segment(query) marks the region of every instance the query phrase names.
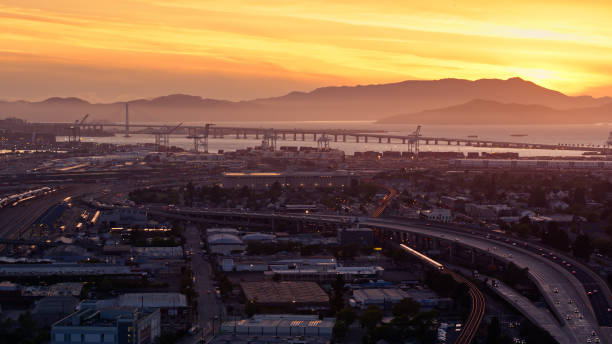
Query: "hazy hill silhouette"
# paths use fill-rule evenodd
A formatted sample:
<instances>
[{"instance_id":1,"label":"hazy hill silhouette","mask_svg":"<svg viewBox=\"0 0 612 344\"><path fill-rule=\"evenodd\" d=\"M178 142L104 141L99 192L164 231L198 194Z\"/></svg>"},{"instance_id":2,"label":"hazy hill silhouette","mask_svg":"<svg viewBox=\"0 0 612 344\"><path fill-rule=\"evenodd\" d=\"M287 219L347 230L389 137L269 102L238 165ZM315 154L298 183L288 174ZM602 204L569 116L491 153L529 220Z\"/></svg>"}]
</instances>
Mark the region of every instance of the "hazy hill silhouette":
<instances>
[{"instance_id":1,"label":"hazy hill silhouette","mask_svg":"<svg viewBox=\"0 0 612 344\"><path fill-rule=\"evenodd\" d=\"M607 122L612 121L612 103L596 107L580 108L561 110L541 105L528 105L513 103L503 103L487 100L477 99L466 103L438 109L426 110L410 114L401 114L392 116L379 120L378 123L395 124L403 123L451 124L548 124L552 123L559 124L577 124Z\"/></svg>"},{"instance_id":2,"label":"hazy hill silhouette","mask_svg":"<svg viewBox=\"0 0 612 344\"><path fill-rule=\"evenodd\" d=\"M604 110L596 109L612 102L610 97L596 98L587 96L571 97L518 78L504 79L484 79L473 81L458 79L426 80L414 80L378 85L325 87L316 89L311 92L293 92L283 96L235 102L231 101L204 98L197 96L177 94L149 99L130 100L130 117L133 122L149 122L162 121L166 122L245 121L340 120L383 120L388 123L402 121L396 114L406 114L419 119L419 123L446 123L444 119L459 123L467 122L507 123L506 114L528 111L530 116L520 116L522 123L541 123L544 118L549 123L572 122L589 123L600 117ZM0 118L11 116L20 117L32 121L73 121L88 113L92 116L90 121L122 121L124 117L124 103L92 103L76 98L53 98L38 102L22 101L0 102ZM581 111L581 117L575 118L576 109L591 108L598 114L585 116ZM477 99L491 101L495 103L470 102ZM538 105L542 107L520 107L516 105ZM395 120L385 119L393 115Z\"/></svg>"}]
</instances>

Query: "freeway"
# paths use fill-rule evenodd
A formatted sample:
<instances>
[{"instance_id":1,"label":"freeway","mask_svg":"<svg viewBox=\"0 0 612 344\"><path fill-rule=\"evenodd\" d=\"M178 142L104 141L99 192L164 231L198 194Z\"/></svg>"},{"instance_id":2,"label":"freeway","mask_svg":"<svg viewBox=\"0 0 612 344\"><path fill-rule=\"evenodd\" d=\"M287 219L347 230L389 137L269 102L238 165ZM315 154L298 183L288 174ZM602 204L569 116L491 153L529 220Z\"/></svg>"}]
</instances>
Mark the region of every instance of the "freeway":
<instances>
[{"instance_id":1,"label":"freeway","mask_svg":"<svg viewBox=\"0 0 612 344\"><path fill-rule=\"evenodd\" d=\"M570 273L549 259L542 257L537 254L516 246L504 242L500 242L465 233L437 228L418 228L414 226L407 226L396 222L368 219L362 225L397 231L407 231L441 239L448 240L486 252L494 256L501 261L512 262L521 268L528 268L530 279L537 285L552 311L560 321L563 326L565 343L577 343L586 342L586 338L592 338L592 331L595 331L597 336L601 337L599 326L588 299L579 281Z\"/></svg>"},{"instance_id":2,"label":"freeway","mask_svg":"<svg viewBox=\"0 0 612 344\"><path fill-rule=\"evenodd\" d=\"M603 342L612 343L609 336L610 328L604 323L600 326L590 301L579 279L578 271L574 274L555 261L523 247L517 246L501 241L460 230L447 228L421 226L408 224L404 221L367 218L360 224L367 226L397 232L409 232L429 237L433 237L467 246L494 256L500 261L512 262L521 268L529 268L529 277L539 289L562 326L563 334L554 338L562 338L561 343L575 343L586 342L587 338L601 337ZM261 213L205 211L189 210L177 210L166 214L170 216L174 214L197 220L197 215L218 215L232 217L272 218L297 221L326 222L348 225L355 219L351 217L328 215L302 215ZM600 287L603 294L607 295L610 291L604 291L605 285ZM596 336L591 336L594 331Z\"/></svg>"}]
</instances>

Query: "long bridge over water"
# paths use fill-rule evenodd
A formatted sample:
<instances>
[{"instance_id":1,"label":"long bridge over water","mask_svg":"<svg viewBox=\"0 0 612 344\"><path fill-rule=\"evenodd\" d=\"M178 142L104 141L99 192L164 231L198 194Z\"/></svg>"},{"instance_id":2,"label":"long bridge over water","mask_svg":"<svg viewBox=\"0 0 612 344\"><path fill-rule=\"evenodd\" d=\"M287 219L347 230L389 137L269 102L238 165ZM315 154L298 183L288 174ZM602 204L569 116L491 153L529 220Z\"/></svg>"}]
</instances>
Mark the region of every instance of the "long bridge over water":
<instances>
[{"instance_id":1,"label":"long bridge over water","mask_svg":"<svg viewBox=\"0 0 612 344\"><path fill-rule=\"evenodd\" d=\"M292 128L272 128L237 126L217 126L212 124L200 125L184 125L120 123L76 123L28 123L28 130L37 133L50 133L59 136L68 136L80 141L80 136L101 136L119 134L127 135L136 134L147 134L154 135L158 144L168 144L170 135L185 135L195 141L209 138L260 139L273 136L274 140L289 141L315 141L323 139L329 142L378 143L396 143L407 144L409 150L418 152L419 144L431 145L468 146L491 148L503 148L586 151L603 153L607 151L612 142L603 140L601 145L569 144L560 143L554 144L483 139L471 136L463 138L457 137L437 137L420 135L420 126L414 132L407 134L392 133L381 130L375 130Z\"/></svg>"}]
</instances>

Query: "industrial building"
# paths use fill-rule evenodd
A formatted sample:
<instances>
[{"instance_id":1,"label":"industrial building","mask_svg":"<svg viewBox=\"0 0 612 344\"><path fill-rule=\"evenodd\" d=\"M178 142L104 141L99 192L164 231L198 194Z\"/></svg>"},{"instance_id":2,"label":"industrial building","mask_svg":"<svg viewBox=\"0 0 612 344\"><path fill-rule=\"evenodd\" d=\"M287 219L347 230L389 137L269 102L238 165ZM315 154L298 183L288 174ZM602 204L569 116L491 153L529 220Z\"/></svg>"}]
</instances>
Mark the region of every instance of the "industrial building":
<instances>
[{"instance_id":1,"label":"industrial building","mask_svg":"<svg viewBox=\"0 0 612 344\"><path fill-rule=\"evenodd\" d=\"M259 306L276 309L296 310L303 309L326 309L329 305L329 297L316 282L282 282L264 281L262 282L245 282L241 283L241 287L247 301L255 301Z\"/></svg>"},{"instance_id":2,"label":"industrial building","mask_svg":"<svg viewBox=\"0 0 612 344\"><path fill-rule=\"evenodd\" d=\"M420 211L420 216L425 219L429 221L439 222L443 222L447 223L452 221L452 215L450 209L439 208L435 208L437 209L425 210Z\"/></svg>"},{"instance_id":3,"label":"industrial building","mask_svg":"<svg viewBox=\"0 0 612 344\"><path fill-rule=\"evenodd\" d=\"M263 276L267 279L272 279L276 277L284 281L305 281L328 282L334 281L339 274L348 282L358 279L380 278L385 270L379 266L349 267L337 266L324 269L318 269L314 268L306 269L286 269L270 266L270 271L265 271Z\"/></svg>"},{"instance_id":4,"label":"industrial building","mask_svg":"<svg viewBox=\"0 0 612 344\"><path fill-rule=\"evenodd\" d=\"M374 305L378 306L382 309L390 309L395 304L403 299L408 297L408 294L400 289L388 288L378 288L374 289L358 289L353 291L353 298L350 300L351 306L366 309L369 305Z\"/></svg>"},{"instance_id":5,"label":"industrial building","mask_svg":"<svg viewBox=\"0 0 612 344\"><path fill-rule=\"evenodd\" d=\"M582 170L608 170L612 169L612 161L608 160L531 160L478 159L457 159L449 161L450 166L457 168L500 169L533 169L556 170L565 170L569 169Z\"/></svg>"},{"instance_id":6,"label":"industrial building","mask_svg":"<svg viewBox=\"0 0 612 344\"><path fill-rule=\"evenodd\" d=\"M235 253L239 253L243 252L246 248L246 246L242 240L238 236L231 234L214 234L207 237L209 252L211 253L223 255L230 255Z\"/></svg>"},{"instance_id":7,"label":"industrial building","mask_svg":"<svg viewBox=\"0 0 612 344\"><path fill-rule=\"evenodd\" d=\"M374 242L374 231L369 228L365 228L358 227L354 228L342 229L338 230L338 239L339 243L343 245L347 245L356 244L362 246L372 246Z\"/></svg>"},{"instance_id":8,"label":"industrial building","mask_svg":"<svg viewBox=\"0 0 612 344\"><path fill-rule=\"evenodd\" d=\"M98 309L94 306L83 308L52 325L51 332L51 344L80 343L131 344L152 344L160 335L160 312L156 309L139 308L129 309Z\"/></svg>"},{"instance_id":9,"label":"industrial building","mask_svg":"<svg viewBox=\"0 0 612 344\"><path fill-rule=\"evenodd\" d=\"M332 334L332 330L335 323L335 318L327 318L319 319L317 315L268 315L260 314L248 319L224 322L221 326L221 332L225 334L252 335L265 336L265 335L274 336L309 337L320 337L331 338Z\"/></svg>"},{"instance_id":10,"label":"industrial building","mask_svg":"<svg viewBox=\"0 0 612 344\"><path fill-rule=\"evenodd\" d=\"M143 227L147 225L147 213L145 209L125 207L123 208L117 208L107 211L103 211L100 217L100 222L105 226L109 226L113 227L117 226L130 227Z\"/></svg>"},{"instance_id":11,"label":"industrial building","mask_svg":"<svg viewBox=\"0 0 612 344\"><path fill-rule=\"evenodd\" d=\"M193 316L191 307L188 304L186 296L182 294L169 292L170 293L132 293L120 295L116 302L117 307L126 308L145 308L158 309L160 313L161 324L175 329L181 328L186 329L191 325Z\"/></svg>"},{"instance_id":12,"label":"industrial building","mask_svg":"<svg viewBox=\"0 0 612 344\"><path fill-rule=\"evenodd\" d=\"M477 219L490 220L496 220L501 217L512 216L512 208L511 208L504 204L498 204L484 205L471 203L465 204L465 213L470 216Z\"/></svg>"},{"instance_id":13,"label":"industrial building","mask_svg":"<svg viewBox=\"0 0 612 344\"><path fill-rule=\"evenodd\" d=\"M268 188L277 183L284 187L300 188L335 187L349 187L353 181L359 182L359 178L356 174L346 171L336 171L334 172L227 172L223 173L222 178L221 186L225 188L238 188L246 186L252 189L263 189Z\"/></svg>"},{"instance_id":14,"label":"industrial building","mask_svg":"<svg viewBox=\"0 0 612 344\"><path fill-rule=\"evenodd\" d=\"M95 264L92 263L88 264L0 264L0 276L28 277L29 276L88 276L111 275L142 275L142 273L132 271L129 266L125 266L105 264Z\"/></svg>"}]
</instances>

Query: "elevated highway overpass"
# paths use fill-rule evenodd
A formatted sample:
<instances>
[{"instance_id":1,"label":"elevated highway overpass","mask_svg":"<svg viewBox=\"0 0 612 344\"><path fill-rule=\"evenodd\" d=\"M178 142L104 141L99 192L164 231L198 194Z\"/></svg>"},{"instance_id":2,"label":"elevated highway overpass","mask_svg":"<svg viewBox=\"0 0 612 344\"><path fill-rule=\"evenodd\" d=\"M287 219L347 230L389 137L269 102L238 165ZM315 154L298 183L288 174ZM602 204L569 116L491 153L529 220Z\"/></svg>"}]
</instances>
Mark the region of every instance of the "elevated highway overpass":
<instances>
[{"instance_id":1,"label":"elevated highway overpass","mask_svg":"<svg viewBox=\"0 0 612 344\"><path fill-rule=\"evenodd\" d=\"M606 295L610 295L610 289L605 285L597 284L604 300L597 303L589 299L585 290L588 281L577 277L581 274L590 275L579 266L573 266L577 273L573 274L554 260L540 255L535 248L500 241L467 231L435 226L421 226L394 219L384 219L364 218L359 224L380 230L394 242L413 243L424 238L435 239L434 242L446 244L450 249L452 261L452 251L462 247L467 247L475 254L486 255L499 262L516 264L520 268L528 268L528 277L537 286L559 323L560 332L550 333L561 343L586 343L587 338L593 339L592 332L601 338L601 343L612 343L612 330ZM196 222L225 224L260 225L273 228L275 223L282 221L297 223L299 228L300 224L332 225L340 227L349 227L353 225L354 217L326 215L282 214L258 212L248 212L177 209L172 211L150 208L150 214L159 215ZM547 323L550 319L541 319Z\"/></svg>"}]
</instances>

